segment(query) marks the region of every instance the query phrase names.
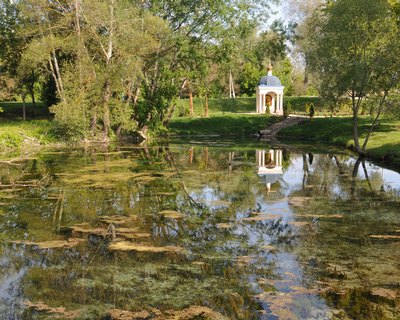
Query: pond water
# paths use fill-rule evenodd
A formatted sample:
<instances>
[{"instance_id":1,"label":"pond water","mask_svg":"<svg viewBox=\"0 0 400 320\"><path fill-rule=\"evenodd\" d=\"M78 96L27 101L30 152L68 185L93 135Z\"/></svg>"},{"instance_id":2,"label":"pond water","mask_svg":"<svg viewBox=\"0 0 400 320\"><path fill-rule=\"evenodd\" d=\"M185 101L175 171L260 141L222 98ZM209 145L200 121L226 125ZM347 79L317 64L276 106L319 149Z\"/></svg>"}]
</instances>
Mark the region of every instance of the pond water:
<instances>
[{"instance_id":1,"label":"pond water","mask_svg":"<svg viewBox=\"0 0 400 320\"><path fill-rule=\"evenodd\" d=\"M271 146L261 143L234 143L227 141L212 143L191 141L187 143L171 142L155 146L119 146L105 149L69 150L45 150L25 160L0 164L0 319L351 319L400 319L400 175L337 150L292 146Z\"/></svg>"}]
</instances>

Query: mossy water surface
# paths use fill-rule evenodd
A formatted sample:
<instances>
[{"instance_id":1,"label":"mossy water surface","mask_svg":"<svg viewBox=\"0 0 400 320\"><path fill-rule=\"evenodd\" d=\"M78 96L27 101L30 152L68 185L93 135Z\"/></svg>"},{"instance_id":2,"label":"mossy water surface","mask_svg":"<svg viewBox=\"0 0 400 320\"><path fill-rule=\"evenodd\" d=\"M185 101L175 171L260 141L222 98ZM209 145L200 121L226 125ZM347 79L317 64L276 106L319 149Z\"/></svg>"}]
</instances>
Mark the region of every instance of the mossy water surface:
<instances>
[{"instance_id":1,"label":"mossy water surface","mask_svg":"<svg viewBox=\"0 0 400 320\"><path fill-rule=\"evenodd\" d=\"M257 142L233 145L230 140L212 143L193 141L152 146L123 146L103 149L45 150L27 160L0 164L1 291L0 310L2 317L14 319L193 319L397 319L399 315L400 244L399 194L400 174L353 158L343 153L316 151L309 148L268 146Z\"/></svg>"}]
</instances>

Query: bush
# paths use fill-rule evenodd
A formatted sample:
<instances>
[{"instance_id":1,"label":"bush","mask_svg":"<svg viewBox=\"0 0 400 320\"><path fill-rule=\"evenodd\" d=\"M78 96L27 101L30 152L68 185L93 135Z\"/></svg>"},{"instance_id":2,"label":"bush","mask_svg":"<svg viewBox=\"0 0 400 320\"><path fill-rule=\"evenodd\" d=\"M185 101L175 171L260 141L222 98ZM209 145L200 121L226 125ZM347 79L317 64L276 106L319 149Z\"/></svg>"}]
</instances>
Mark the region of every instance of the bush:
<instances>
[{"instance_id":1,"label":"bush","mask_svg":"<svg viewBox=\"0 0 400 320\"><path fill-rule=\"evenodd\" d=\"M284 105L283 110L283 112L284 118L288 118L290 114L292 111L292 106L290 102L288 102L288 103Z\"/></svg>"},{"instance_id":2,"label":"bush","mask_svg":"<svg viewBox=\"0 0 400 320\"><path fill-rule=\"evenodd\" d=\"M307 103L305 106L306 115L307 114L311 117L309 118L313 118L315 114L315 108L314 103L310 102L312 103Z\"/></svg>"},{"instance_id":3,"label":"bush","mask_svg":"<svg viewBox=\"0 0 400 320\"><path fill-rule=\"evenodd\" d=\"M309 114L310 118L313 118L315 114L315 107L313 103L310 103L310 105L309 110L310 108Z\"/></svg>"}]
</instances>

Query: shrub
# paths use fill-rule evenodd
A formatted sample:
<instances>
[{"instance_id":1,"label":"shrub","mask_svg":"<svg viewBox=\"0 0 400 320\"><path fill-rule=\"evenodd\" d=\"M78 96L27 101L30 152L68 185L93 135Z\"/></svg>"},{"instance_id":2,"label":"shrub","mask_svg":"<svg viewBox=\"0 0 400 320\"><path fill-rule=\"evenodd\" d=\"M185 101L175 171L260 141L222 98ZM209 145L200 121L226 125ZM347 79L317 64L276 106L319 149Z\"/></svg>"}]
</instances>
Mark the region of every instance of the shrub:
<instances>
[{"instance_id":1,"label":"shrub","mask_svg":"<svg viewBox=\"0 0 400 320\"><path fill-rule=\"evenodd\" d=\"M290 102L288 102L288 103L284 105L283 112L284 118L290 117L289 116L292 110L292 106Z\"/></svg>"},{"instance_id":2,"label":"shrub","mask_svg":"<svg viewBox=\"0 0 400 320\"><path fill-rule=\"evenodd\" d=\"M315 114L315 107L313 103L310 103L309 106L309 114L310 118L313 118Z\"/></svg>"}]
</instances>

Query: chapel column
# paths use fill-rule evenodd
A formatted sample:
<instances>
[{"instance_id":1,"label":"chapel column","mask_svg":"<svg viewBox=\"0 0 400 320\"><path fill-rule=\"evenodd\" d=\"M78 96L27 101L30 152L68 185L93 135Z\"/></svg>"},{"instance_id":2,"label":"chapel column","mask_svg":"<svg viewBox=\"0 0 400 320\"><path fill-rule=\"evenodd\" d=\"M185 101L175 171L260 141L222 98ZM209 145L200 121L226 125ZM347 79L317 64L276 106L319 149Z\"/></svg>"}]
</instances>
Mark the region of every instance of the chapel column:
<instances>
[{"instance_id":1,"label":"chapel column","mask_svg":"<svg viewBox=\"0 0 400 320\"><path fill-rule=\"evenodd\" d=\"M271 114L275 112L275 104L276 100L275 97L277 96L272 96L272 103L270 107L269 105L270 111Z\"/></svg>"}]
</instances>

